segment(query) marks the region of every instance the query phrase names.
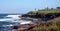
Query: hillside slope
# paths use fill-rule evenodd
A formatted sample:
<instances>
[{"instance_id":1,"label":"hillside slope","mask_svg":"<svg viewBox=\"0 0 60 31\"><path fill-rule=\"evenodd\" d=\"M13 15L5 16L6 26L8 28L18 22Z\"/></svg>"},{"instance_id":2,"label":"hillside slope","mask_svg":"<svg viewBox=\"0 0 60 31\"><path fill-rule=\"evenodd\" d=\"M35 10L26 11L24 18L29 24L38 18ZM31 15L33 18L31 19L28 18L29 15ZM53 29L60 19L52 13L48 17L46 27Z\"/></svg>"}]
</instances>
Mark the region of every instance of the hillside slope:
<instances>
[{"instance_id":1,"label":"hillside slope","mask_svg":"<svg viewBox=\"0 0 60 31\"><path fill-rule=\"evenodd\" d=\"M60 17L56 17L58 18L55 18L46 22L42 22L42 23L37 25L36 27L31 30L32 31L60 31Z\"/></svg>"}]
</instances>

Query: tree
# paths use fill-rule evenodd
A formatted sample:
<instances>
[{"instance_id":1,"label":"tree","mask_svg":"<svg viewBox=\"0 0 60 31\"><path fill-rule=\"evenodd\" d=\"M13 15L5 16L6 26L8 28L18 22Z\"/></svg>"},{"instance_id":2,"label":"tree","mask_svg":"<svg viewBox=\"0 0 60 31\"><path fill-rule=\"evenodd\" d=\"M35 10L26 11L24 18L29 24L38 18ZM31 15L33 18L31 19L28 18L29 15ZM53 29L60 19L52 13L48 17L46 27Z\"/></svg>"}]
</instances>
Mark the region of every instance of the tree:
<instances>
[{"instance_id":1,"label":"tree","mask_svg":"<svg viewBox=\"0 0 60 31\"><path fill-rule=\"evenodd\" d=\"M60 7L57 7L57 9L60 9Z\"/></svg>"}]
</instances>

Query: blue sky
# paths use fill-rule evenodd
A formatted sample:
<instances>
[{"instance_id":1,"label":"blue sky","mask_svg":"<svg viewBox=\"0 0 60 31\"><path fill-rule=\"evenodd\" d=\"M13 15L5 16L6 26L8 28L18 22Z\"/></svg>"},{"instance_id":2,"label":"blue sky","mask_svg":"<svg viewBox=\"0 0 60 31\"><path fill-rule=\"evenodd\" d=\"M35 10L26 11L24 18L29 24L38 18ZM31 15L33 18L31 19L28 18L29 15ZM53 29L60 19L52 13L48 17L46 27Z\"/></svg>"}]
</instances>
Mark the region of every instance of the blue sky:
<instances>
[{"instance_id":1,"label":"blue sky","mask_svg":"<svg viewBox=\"0 0 60 31\"><path fill-rule=\"evenodd\" d=\"M26 13L30 11L34 11L35 7L37 9L42 9L47 7L52 8L54 8L60 6L60 0L0 0L0 13Z\"/></svg>"}]
</instances>

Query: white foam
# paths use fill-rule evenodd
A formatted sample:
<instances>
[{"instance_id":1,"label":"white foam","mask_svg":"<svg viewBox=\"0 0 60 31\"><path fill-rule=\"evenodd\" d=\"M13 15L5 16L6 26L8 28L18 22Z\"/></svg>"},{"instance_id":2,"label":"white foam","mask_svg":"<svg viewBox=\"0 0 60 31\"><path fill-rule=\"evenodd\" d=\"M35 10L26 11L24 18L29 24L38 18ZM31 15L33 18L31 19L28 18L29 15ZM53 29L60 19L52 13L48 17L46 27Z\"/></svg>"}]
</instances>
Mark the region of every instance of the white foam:
<instances>
[{"instance_id":1,"label":"white foam","mask_svg":"<svg viewBox=\"0 0 60 31\"><path fill-rule=\"evenodd\" d=\"M9 15L5 17L12 17L12 19L21 19L18 17L22 15Z\"/></svg>"},{"instance_id":2,"label":"white foam","mask_svg":"<svg viewBox=\"0 0 60 31\"><path fill-rule=\"evenodd\" d=\"M32 22L30 21L25 21L23 22L19 23L21 24L30 24Z\"/></svg>"},{"instance_id":3,"label":"white foam","mask_svg":"<svg viewBox=\"0 0 60 31\"><path fill-rule=\"evenodd\" d=\"M32 23L32 21L28 21L24 20L25 21L21 20L20 19L20 24L28 24Z\"/></svg>"},{"instance_id":4,"label":"white foam","mask_svg":"<svg viewBox=\"0 0 60 31\"><path fill-rule=\"evenodd\" d=\"M5 17L10 17L12 18L8 18L0 19L0 21L4 21L11 20L17 20L21 18L18 17L22 15L9 15Z\"/></svg>"},{"instance_id":5,"label":"white foam","mask_svg":"<svg viewBox=\"0 0 60 31\"><path fill-rule=\"evenodd\" d=\"M14 22L22 24L27 24L31 23L31 21L27 21L23 20L25 21L21 20L17 20L21 18L17 17L22 15L9 15L5 17L11 17L13 18L9 18L5 19L7 18L1 19L0 20L1 21L11 22L15 23Z\"/></svg>"},{"instance_id":6,"label":"white foam","mask_svg":"<svg viewBox=\"0 0 60 31\"><path fill-rule=\"evenodd\" d=\"M9 25L3 25L3 27L10 27L14 25L11 24Z\"/></svg>"},{"instance_id":7,"label":"white foam","mask_svg":"<svg viewBox=\"0 0 60 31\"><path fill-rule=\"evenodd\" d=\"M7 21L12 19L0 19L0 21Z\"/></svg>"}]
</instances>

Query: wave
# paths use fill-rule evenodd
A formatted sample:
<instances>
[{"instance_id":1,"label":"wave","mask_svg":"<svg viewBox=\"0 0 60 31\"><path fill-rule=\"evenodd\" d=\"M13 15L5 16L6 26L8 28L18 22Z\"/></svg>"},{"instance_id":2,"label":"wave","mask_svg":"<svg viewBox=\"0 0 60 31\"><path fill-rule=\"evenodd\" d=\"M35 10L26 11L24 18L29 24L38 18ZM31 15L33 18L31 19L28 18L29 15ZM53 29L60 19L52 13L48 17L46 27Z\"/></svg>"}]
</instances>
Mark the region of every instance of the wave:
<instances>
[{"instance_id":1,"label":"wave","mask_svg":"<svg viewBox=\"0 0 60 31\"><path fill-rule=\"evenodd\" d=\"M0 21L4 22L2 21L9 22L19 23L23 24L26 23L24 24L29 23L32 21L21 20L17 20L9 19L0 19Z\"/></svg>"},{"instance_id":2,"label":"wave","mask_svg":"<svg viewBox=\"0 0 60 31\"><path fill-rule=\"evenodd\" d=\"M17 19L21 19L18 17L22 15L12 15L4 14L0 14L0 19L7 18Z\"/></svg>"},{"instance_id":3,"label":"wave","mask_svg":"<svg viewBox=\"0 0 60 31\"><path fill-rule=\"evenodd\" d=\"M4 22L8 22L17 23L24 24L28 24L32 22L30 21L23 20L19 20L20 18L18 17L22 15L9 15L5 16L2 20L1 18L0 21ZM7 19L7 17L8 17L8 18Z\"/></svg>"},{"instance_id":4,"label":"wave","mask_svg":"<svg viewBox=\"0 0 60 31\"><path fill-rule=\"evenodd\" d=\"M20 21L20 24L29 24L33 22L30 21ZM2 25L2 27L11 27L15 25L18 25L16 24L10 24L8 25Z\"/></svg>"},{"instance_id":5,"label":"wave","mask_svg":"<svg viewBox=\"0 0 60 31\"><path fill-rule=\"evenodd\" d=\"M8 25L2 25L2 27L10 27L14 25L12 24Z\"/></svg>"},{"instance_id":6,"label":"wave","mask_svg":"<svg viewBox=\"0 0 60 31\"><path fill-rule=\"evenodd\" d=\"M4 21L13 20L21 19L18 17L22 15L6 15L8 16L3 17L5 16L1 16L4 18L0 19L0 21ZM1 18L1 17L0 16L0 18Z\"/></svg>"},{"instance_id":7,"label":"wave","mask_svg":"<svg viewBox=\"0 0 60 31\"><path fill-rule=\"evenodd\" d=\"M17 19L18 19L20 18L18 17L22 15L20 15L9 15L5 17L11 17Z\"/></svg>"},{"instance_id":8,"label":"wave","mask_svg":"<svg viewBox=\"0 0 60 31\"><path fill-rule=\"evenodd\" d=\"M24 21L19 24L29 24L33 22L30 21Z\"/></svg>"},{"instance_id":9,"label":"wave","mask_svg":"<svg viewBox=\"0 0 60 31\"><path fill-rule=\"evenodd\" d=\"M0 19L0 21L6 21L11 20L13 19Z\"/></svg>"},{"instance_id":10,"label":"wave","mask_svg":"<svg viewBox=\"0 0 60 31\"><path fill-rule=\"evenodd\" d=\"M0 22L10 22L15 23L20 22L18 20L6 19L0 19Z\"/></svg>"}]
</instances>

